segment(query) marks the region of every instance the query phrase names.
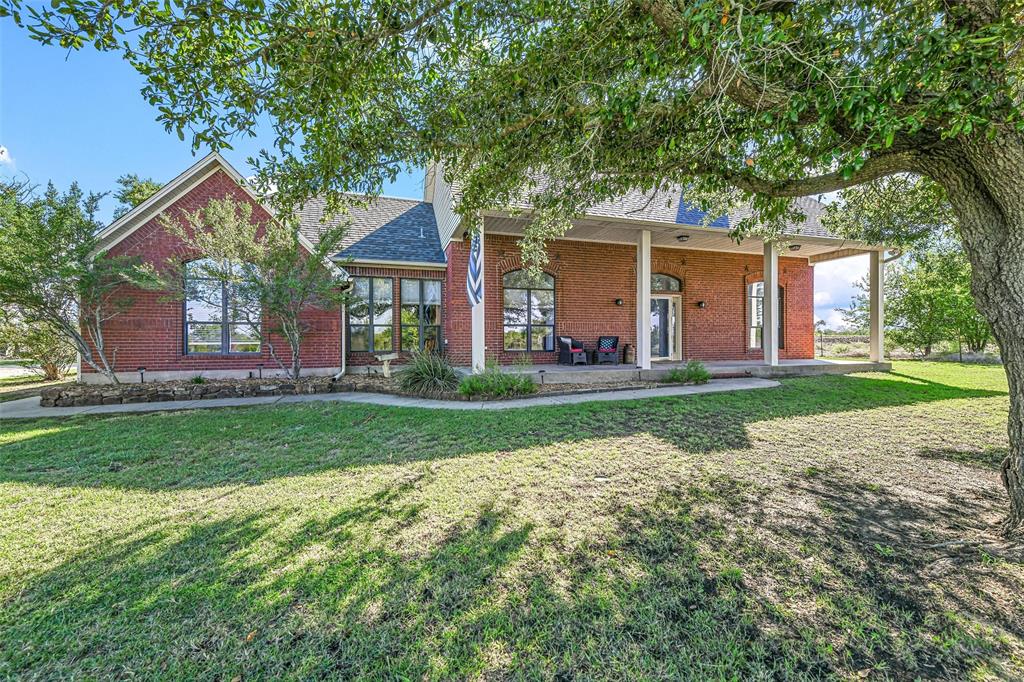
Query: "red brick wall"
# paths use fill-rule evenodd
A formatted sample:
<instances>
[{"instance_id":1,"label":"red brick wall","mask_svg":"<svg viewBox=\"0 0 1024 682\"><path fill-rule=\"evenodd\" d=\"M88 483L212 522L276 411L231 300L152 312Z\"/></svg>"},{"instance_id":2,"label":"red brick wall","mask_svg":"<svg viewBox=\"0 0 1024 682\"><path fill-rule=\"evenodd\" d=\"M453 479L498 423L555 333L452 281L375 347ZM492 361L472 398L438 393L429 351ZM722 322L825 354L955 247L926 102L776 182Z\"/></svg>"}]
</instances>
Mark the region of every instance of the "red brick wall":
<instances>
[{"instance_id":1,"label":"red brick wall","mask_svg":"<svg viewBox=\"0 0 1024 682\"><path fill-rule=\"evenodd\" d=\"M652 272L673 275L683 281L683 351L685 359L724 360L761 359L761 351L746 348L746 284L761 279L762 258L757 256L656 248L652 252ZM549 244L549 271L556 279L556 335L573 335L592 347L600 335L619 335L621 344L635 344L635 246L558 240ZM150 372L173 371L188 374L217 370L246 371L263 364L267 371L277 367L266 346L259 356L184 355L182 301L170 299L167 293L124 290L134 300L128 310L104 326L109 358L116 348L116 371L133 372L142 365ZM400 350L399 311L401 278L442 279L442 327L445 347L454 364L469 365L471 356L471 314L465 292L468 242L452 242L447 248L448 270L353 266L347 268L353 276L392 277L393 283L395 350ZM785 358L813 358L813 270L803 258L781 258L780 281L785 290ZM486 240L485 257L488 356L508 364L524 357L524 353L503 351L502 316L502 275L521 266L516 238L491 234ZM305 318L311 329L302 346L303 366L310 369L339 366L342 328L339 310L310 310ZM185 253L179 240L166 232L155 217L111 249L113 255L136 255L163 268L169 258L184 260L201 255ZM220 170L175 202L165 213L180 221L182 212L198 210L211 199L228 195L253 204L255 220L268 221L270 216ZM378 364L372 353L348 352L348 366ZM556 362L557 353L526 353L537 364ZM286 357L289 349L283 339L272 339L279 355ZM700 299L708 303L705 309L695 307ZM625 305L615 306L616 298L622 298ZM94 371L83 363L83 373Z\"/></svg>"},{"instance_id":2,"label":"red brick wall","mask_svg":"<svg viewBox=\"0 0 1024 682\"><path fill-rule=\"evenodd\" d=\"M747 349L746 284L761 280L763 263L760 256L662 248L653 248L651 272L671 275L683 281L683 355L685 359L717 360L759 360L764 356L759 349ZM636 250L634 246L560 240L549 243L549 273L555 276L556 315L555 334L576 336L592 348L600 335L619 335L621 344L635 345L635 272ZM534 364L554 363L558 353L503 351L502 327L502 275L521 266L519 251L514 237L491 235L485 241L485 288L487 357L508 364L527 355ZM779 352L783 359L813 358L813 269L804 258L780 258L780 283L785 289L784 331L786 348ZM449 264L445 294L445 334L448 352L454 364L467 365L471 362L471 311L464 290L469 248L467 242L452 242L447 249ZM706 301L706 308L697 308L697 301ZM617 298L623 299L623 306L614 305Z\"/></svg>"},{"instance_id":3,"label":"red brick wall","mask_svg":"<svg viewBox=\"0 0 1024 682\"><path fill-rule=\"evenodd\" d=\"M183 307L181 300L172 300L167 292L138 291L125 287L123 295L133 301L129 309L105 324L104 335L109 359L116 349L116 372L135 372L141 365L149 372L173 371L198 374L213 370L250 370L262 363L268 371L278 368L265 343L261 355L188 355L184 354ZM159 219L153 218L110 249L110 254L137 256L165 270L168 259L187 260L201 255L186 252L180 241L161 227ZM310 328L301 351L303 366L307 368L337 367L340 363L340 310L310 309L305 317ZM218 170L166 209L164 213L177 220L182 220L182 212L200 209L211 199L229 196L253 204L253 219L264 223L271 217L224 172ZM275 349L286 365L290 363L290 351L284 339L272 337ZM83 362L83 373L93 372L92 368Z\"/></svg>"}]
</instances>

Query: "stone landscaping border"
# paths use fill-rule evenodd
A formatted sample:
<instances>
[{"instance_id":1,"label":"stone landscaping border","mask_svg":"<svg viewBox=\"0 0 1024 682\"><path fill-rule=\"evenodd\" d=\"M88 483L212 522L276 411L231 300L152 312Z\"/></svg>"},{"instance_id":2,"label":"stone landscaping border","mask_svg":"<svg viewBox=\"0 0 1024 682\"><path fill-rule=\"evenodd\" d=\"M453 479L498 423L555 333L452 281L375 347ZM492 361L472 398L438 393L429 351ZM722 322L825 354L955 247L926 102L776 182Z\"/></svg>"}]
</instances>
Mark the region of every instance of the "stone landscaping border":
<instances>
[{"instance_id":1,"label":"stone landscaping border","mask_svg":"<svg viewBox=\"0 0 1024 682\"><path fill-rule=\"evenodd\" d=\"M538 385L538 392L526 395L495 398L483 396L468 397L456 392L429 396L408 393L398 390L393 382L378 376L349 375L337 380L327 377L312 377L293 380L204 379L201 383L189 381L177 381L142 384L67 384L41 389L40 407L74 407L176 401L212 400L216 399L361 392L401 396L419 399L447 401L490 402L604 392L657 388L669 385L664 383L627 381L620 384L561 384L545 386Z\"/></svg>"},{"instance_id":2,"label":"stone landscaping border","mask_svg":"<svg viewBox=\"0 0 1024 682\"><path fill-rule=\"evenodd\" d=\"M174 401L188 401L211 399L297 395L360 391L370 390L383 393L394 393L378 381L352 380L347 377L336 381L328 377L301 378L297 381L275 380L255 380L205 379L201 382L183 381L160 382L147 384L72 384L43 389L40 394L40 407L68 407Z\"/></svg>"}]
</instances>

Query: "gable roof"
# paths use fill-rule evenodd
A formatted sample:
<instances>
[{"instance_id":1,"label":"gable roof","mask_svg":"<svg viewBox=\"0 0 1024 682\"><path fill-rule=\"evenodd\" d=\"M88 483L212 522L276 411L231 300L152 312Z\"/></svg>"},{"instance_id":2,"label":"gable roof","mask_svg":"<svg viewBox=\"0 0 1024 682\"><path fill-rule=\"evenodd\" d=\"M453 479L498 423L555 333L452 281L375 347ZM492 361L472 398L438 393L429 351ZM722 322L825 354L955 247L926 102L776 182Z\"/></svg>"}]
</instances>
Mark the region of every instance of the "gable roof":
<instances>
[{"instance_id":1,"label":"gable roof","mask_svg":"<svg viewBox=\"0 0 1024 682\"><path fill-rule=\"evenodd\" d=\"M330 218L326 223L322 222L327 204L319 196L306 203L299 211L300 230L310 241L316 243L324 231L346 221L348 226L337 254L339 258L349 258L357 262L388 262L423 265L445 266L446 259L438 234L433 207L430 203L415 200L381 196L369 199L367 203L351 205L347 212Z\"/></svg>"},{"instance_id":2,"label":"gable roof","mask_svg":"<svg viewBox=\"0 0 1024 682\"><path fill-rule=\"evenodd\" d=\"M198 161L173 179L144 201L127 212L97 234L97 248L93 255L109 249L157 216L166 208L216 172L223 171L255 202L259 205L273 218L275 214L272 208L263 203L238 171L217 152L212 152ZM300 232L299 241L307 251L313 251L313 244ZM329 267L348 280L348 274L334 263L328 263Z\"/></svg>"}]
</instances>

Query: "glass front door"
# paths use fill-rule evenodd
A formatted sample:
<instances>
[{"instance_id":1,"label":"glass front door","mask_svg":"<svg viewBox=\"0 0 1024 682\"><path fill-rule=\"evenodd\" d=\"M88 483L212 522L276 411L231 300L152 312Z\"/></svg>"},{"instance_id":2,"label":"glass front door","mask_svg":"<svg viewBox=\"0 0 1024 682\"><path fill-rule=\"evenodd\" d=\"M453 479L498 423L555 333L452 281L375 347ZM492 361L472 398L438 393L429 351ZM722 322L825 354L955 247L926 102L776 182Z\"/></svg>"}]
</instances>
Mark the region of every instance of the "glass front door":
<instances>
[{"instance_id":1,"label":"glass front door","mask_svg":"<svg viewBox=\"0 0 1024 682\"><path fill-rule=\"evenodd\" d=\"M655 360L667 360L678 359L678 320L679 316L678 305L679 298L672 296L651 296L651 357Z\"/></svg>"}]
</instances>

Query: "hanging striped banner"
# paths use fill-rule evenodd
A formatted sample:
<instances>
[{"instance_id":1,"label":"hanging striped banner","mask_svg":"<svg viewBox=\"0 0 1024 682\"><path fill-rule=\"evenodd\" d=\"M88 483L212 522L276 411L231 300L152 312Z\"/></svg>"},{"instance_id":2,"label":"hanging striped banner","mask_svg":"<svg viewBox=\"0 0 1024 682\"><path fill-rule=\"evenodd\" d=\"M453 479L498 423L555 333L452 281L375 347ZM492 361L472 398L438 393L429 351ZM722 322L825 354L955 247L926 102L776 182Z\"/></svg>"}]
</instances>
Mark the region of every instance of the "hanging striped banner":
<instances>
[{"instance_id":1,"label":"hanging striped banner","mask_svg":"<svg viewBox=\"0 0 1024 682\"><path fill-rule=\"evenodd\" d=\"M479 232L472 236L471 248L466 281L467 293L470 304L473 308L483 300L483 265L481 244Z\"/></svg>"}]
</instances>

